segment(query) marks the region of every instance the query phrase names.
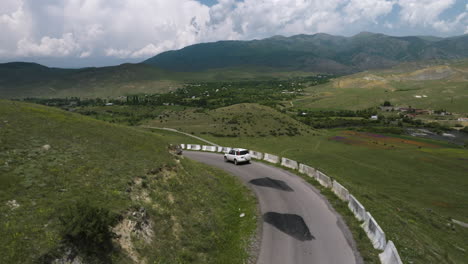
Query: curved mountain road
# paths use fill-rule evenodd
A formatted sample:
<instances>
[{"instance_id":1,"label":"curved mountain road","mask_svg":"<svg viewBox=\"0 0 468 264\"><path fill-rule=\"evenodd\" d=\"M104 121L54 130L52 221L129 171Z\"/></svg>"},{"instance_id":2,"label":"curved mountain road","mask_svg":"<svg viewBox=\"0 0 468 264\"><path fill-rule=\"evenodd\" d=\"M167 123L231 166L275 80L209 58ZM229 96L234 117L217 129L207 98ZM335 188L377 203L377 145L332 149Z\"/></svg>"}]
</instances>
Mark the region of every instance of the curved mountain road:
<instances>
[{"instance_id":1,"label":"curved mountain road","mask_svg":"<svg viewBox=\"0 0 468 264\"><path fill-rule=\"evenodd\" d=\"M260 249L257 264L300 264L305 263L328 264L358 264L363 263L351 234L341 218L317 190L298 176L284 170L258 162L237 166L231 163L224 162L222 155L211 153L185 151L184 155L189 158L224 170L238 177L255 192L260 205L260 210L263 216L262 236Z\"/></svg>"}]
</instances>

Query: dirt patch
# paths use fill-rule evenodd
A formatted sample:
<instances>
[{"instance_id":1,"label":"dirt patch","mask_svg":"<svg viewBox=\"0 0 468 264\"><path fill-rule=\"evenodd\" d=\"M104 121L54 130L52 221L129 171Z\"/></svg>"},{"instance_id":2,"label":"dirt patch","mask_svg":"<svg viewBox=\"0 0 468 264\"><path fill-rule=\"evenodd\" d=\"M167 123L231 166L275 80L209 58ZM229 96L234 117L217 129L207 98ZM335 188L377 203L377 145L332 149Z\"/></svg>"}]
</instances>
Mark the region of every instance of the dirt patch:
<instances>
[{"instance_id":1,"label":"dirt patch","mask_svg":"<svg viewBox=\"0 0 468 264\"><path fill-rule=\"evenodd\" d=\"M135 248L134 243L135 240L142 241L147 244L151 243L154 236L153 223L149 217L145 208L141 208L129 211L125 213L122 221L115 227L114 226L113 232L117 234L118 238L114 241L120 245L120 246L135 263L146 263L146 260L141 258Z\"/></svg>"}]
</instances>

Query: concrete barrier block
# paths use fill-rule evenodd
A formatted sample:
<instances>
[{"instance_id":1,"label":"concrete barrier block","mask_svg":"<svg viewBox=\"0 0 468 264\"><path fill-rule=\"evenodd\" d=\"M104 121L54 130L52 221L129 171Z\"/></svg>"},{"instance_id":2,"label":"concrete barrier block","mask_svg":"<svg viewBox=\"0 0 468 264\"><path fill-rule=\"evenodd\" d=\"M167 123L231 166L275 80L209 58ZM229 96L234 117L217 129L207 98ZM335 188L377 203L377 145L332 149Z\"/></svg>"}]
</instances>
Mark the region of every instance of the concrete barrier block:
<instances>
[{"instance_id":1,"label":"concrete barrier block","mask_svg":"<svg viewBox=\"0 0 468 264\"><path fill-rule=\"evenodd\" d=\"M233 149L229 147L222 147L222 151L223 153L227 153Z\"/></svg>"},{"instance_id":2,"label":"concrete barrier block","mask_svg":"<svg viewBox=\"0 0 468 264\"><path fill-rule=\"evenodd\" d=\"M362 226L366 232L373 245L376 249L384 250L386 246L386 237L384 232L369 212L367 212L367 215L364 223Z\"/></svg>"},{"instance_id":3,"label":"concrete barrier block","mask_svg":"<svg viewBox=\"0 0 468 264\"><path fill-rule=\"evenodd\" d=\"M332 189L335 194L342 200L345 201L349 201L349 191L344 187L336 181L334 179Z\"/></svg>"},{"instance_id":4,"label":"concrete barrier block","mask_svg":"<svg viewBox=\"0 0 468 264\"><path fill-rule=\"evenodd\" d=\"M296 161L288 159L283 157L281 160L281 165L288 168L296 170L298 169L298 163Z\"/></svg>"},{"instance_id":5,"label":"concrete barrier block","mask_svg":"<svg viewBox=\"0 0 468 264\"><path fill-rule=\"evenodd\" d=\"M397 250L392 241L388 241L388 242L383 253L379 254L379 257L382 264L403 264Z\"/></svg>"},{"instance_id":6,"label":"concrete barrier block","mask_svg":"<svg viewBox=\"0 0 468 264\"><path fill-rule=\"evenodd\" d=\"M250 150L249 152L251 157L255 159L257 159L262 160L263 158L263 153L255 151Z\"/></svg>"},{"instance_id":7,"label":"concrete barrier block","mask_svg":"<svg viewBox=\"0 0 468 264\"><path fill-rule=\"evenodd\" d=\"M279 157L271 154L265 153L264 156L264 160L275 164L279 162Z\"/></svg>"},{"instance_id":8,"label":"concrete barrier block","mask_svg":"<svg viewBox=\"0 0 468 264\"><path fill-rule=\"evenodd\" d=\"M299 172L307 175L314 178L316 177L316 170L313 168L304 164L299 164Z\"/></svg>"},{"instance_id":9,"label":"concrete barrier block","mask_svg":"<svg viewBox=\"0 0 468 264\"><path fill-rule=\"evenodd\" d=\"M180 146L183 150L184 149L186 148L185 144L180 144Z\"/></svg>"},{"instance_id":10,"label":"concrete barrier block","mask_svg":"<svg viewBox=\"0 0 468 264\"><path fill-rule=\"evenodd\" d=\"M201 146L200 145L188 144L187 145L187 150L193 150L197 151L201 150Z\"/></svg>"},{"instance_id":11,"label":"concrete barrier block","mask_svg":"<svg viewBox=\"0 0 468 264\"><path fill-rule=\"evenodd\" d=\"M223 152L223 148L225 147L219 146L217 148L217 152Z\"/></svg>"},{"instance_id":12,"label":"concrete barrier block","mask_svg":"<svg viewBox=\"0 0 468 264\"><path fill-rule=\"evenodd\" d=\"M331 178L327 176L323 173L317 170L316 171L316 178L319 183L323 186L327 188L331 188L332 186L332 182Z\"/></svg>"},{"instance_id":13,"label":"concrete barrier block","mask_svg":"<svg viewBox=\"0 0 468 264\"><path fill-rule=\"evenodd\" d=\"M207 146L203 145L202 148L203 152L204 151L216 152L217 151L217 147L215 146Z\"/></svg>"},{"instance_id":14,"label":"concrete barrier block","mask_svg":"<svg viewBox=\"0 0 468 264\"><path fill-rule=\"evenodd\" d=\"M365 221L367 216L366 213L366 211L364 207L354 196L350 194L349 197L349 201L348 205L349 209L353 212L356 218L360 221Z\"/></svg>"}]
</instances>

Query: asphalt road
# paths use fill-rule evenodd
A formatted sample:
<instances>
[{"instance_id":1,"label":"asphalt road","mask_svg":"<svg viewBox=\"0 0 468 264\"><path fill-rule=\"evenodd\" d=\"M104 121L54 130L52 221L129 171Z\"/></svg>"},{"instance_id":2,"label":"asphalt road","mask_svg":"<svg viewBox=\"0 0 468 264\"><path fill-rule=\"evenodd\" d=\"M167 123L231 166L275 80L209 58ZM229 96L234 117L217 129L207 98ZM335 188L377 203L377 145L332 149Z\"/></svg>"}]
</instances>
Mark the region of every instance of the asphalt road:
<instances>
[{"instance_id":1,"label":"asphalt road","mask_svg":"<svg viewBox=\"0 0 468 264\"><path fill-rule=\"evenodd\" d=\"M363 263L351 234L341 218L315 188L298 176L281 169L258 162L237 166L231 163L224 162L222 155L211 153L185 151L183 155L189 158L224 170L238 177L253 190L258 199L263 220L260 250L257 263L262 264L346 264Z\"/></svg>"}]
</instances>

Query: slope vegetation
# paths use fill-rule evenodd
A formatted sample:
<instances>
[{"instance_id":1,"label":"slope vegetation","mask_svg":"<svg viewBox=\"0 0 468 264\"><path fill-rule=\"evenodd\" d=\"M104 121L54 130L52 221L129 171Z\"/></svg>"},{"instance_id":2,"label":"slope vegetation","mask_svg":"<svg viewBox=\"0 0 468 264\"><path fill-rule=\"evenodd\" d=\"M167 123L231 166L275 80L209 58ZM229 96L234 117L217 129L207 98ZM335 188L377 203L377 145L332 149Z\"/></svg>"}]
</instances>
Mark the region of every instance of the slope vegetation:
<instances>
[{"instance_id":1,"label":"slope vegetation","mask_svg":"<svg viewBox=\"0 0 468 264\"><path fill-rule=\"evenodd\" d=\"M234 178L224 173L190 161L172 153L168 142L188 140L165 134L160 135L114 125L55 109L36 105L0 100L0 253L0 263L31 263L61 261L95 263L244 263L247 257L246 246L255 228L255 203L245 188ZM245 213L247 217L239 218L239 213Z\"/></svg>"}]
</instances>

